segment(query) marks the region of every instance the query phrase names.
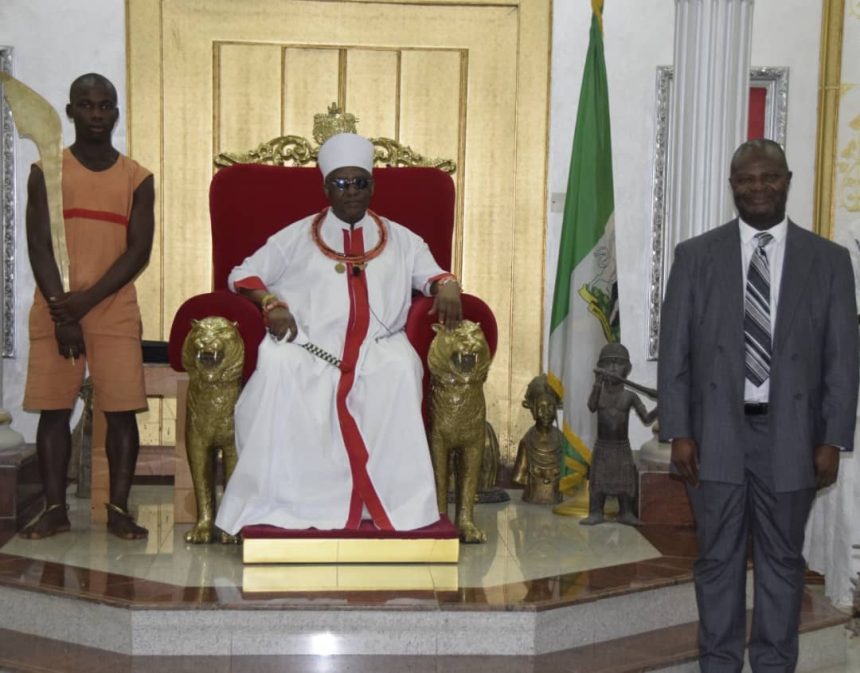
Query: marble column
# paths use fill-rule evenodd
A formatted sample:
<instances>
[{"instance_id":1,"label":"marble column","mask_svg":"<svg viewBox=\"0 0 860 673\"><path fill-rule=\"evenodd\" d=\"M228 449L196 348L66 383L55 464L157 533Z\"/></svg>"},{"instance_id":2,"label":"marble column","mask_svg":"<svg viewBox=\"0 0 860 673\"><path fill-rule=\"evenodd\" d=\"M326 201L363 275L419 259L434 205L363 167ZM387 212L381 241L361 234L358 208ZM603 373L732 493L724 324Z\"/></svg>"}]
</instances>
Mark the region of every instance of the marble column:
<instances>
[{"instance_id":1,"label":"marble column","mask_svg":"<svg viewBox=\"0 0 860 673\"><path fill-rule=\"evenodd\" d=\"M667 207L668 233L673 243L668 252L673 255L674 244L720 225L735 216L728 183L730 159L737 146L746 139L753 0L676 0L674 51L674 85L670 132L670 156L672 180Z\"/></svg>"},{"instance_id":2,"label":"marble column","mask_svg":"<svg viewBox=\"0 0 860 673\"><path fill-rule=\"evenodd\" d=\"M722 224L734 216L734 208L728 183L730 159L737 146L746 139L752 22L754 0L676 0L674 48L674 80L672 86L669 134L668 183L662 246L662 278L668 278L676 244ZM667 443L659 443L656 436L641 447L642 459L657 467L667 467L671 450ZM656 339L652 345L656 356Z\"/></svg>"}]
</instances>

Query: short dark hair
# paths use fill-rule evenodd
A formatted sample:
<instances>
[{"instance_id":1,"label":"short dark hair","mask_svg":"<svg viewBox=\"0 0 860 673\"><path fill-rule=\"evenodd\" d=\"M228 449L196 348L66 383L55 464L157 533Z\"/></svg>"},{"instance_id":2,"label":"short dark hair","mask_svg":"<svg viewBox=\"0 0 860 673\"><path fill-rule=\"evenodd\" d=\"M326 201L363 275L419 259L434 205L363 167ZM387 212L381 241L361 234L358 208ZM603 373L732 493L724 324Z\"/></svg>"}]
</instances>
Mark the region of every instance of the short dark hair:
<instances>
[{"instance_id":1,"label":"short dark hair","mask_svg":"<svg viewBox=\"0 0 860 673\"><path fill-rule=\"evenodd\" d=\"M71 102L80 89L87 88L97 85L101 85L112 94L114 102L117 102L117 94L116 89L112 82L102 75L97 73L86 73L76 78L70 86L69 93L69 99Z\"/></svg>"},{"instance_id":2,"label":"short dark hair","mask_svg":"<svg viewBox=\"0 0 860 673\"><path fill-rule=\"evenodd\" d=\"M780 144L772 140L762 138L747 141L740 145L734 153L731 160L730 168L730 172L734 173L739 162L746 156L752 154L763 154L770 155L778 159L784 169L788 172L788 166L784 150Z\"/></svg>"}]
</instances>

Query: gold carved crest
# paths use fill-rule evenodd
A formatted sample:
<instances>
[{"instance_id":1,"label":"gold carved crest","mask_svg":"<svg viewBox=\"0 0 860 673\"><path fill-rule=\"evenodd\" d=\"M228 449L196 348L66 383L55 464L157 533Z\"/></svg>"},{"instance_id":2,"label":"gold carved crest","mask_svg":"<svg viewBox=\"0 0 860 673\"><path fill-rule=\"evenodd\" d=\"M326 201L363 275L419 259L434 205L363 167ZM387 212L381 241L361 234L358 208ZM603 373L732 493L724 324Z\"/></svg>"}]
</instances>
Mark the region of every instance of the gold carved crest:
<instances>
[{"instance_id":1,"label":"gold carved crest","mask_svg":"<svg viewBox=\"0 0 860 673\"><path fill-rule=\"evenodd\" d=\"M333 102L326 113L322 113L314 115L313 142L301 136L293 135L280 136L261 144L257 148L244 152L223 152L215 156L214 161L215 165L221 167L239 163L250 163L276 165L291 165L300 166L315 163L319 148L328 138L339 133L357 133L358 118L340 108ZM457 164L452 160L448 159L426 157L416 152L410 147L390 138L369 138L375 149L374 164L381 166L423 166L434 167L448 173L455 173Z\"/></svg>"}]
</instances>

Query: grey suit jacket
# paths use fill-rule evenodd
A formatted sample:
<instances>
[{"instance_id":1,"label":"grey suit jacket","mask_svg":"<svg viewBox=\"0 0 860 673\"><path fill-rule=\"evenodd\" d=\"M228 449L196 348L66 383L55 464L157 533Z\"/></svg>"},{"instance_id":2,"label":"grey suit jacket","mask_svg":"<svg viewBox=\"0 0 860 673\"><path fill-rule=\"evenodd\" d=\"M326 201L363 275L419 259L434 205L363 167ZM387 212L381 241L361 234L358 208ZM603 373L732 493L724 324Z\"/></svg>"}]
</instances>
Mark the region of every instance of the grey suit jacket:
<instances>
[{"instance_id":1,"label":"grey suit jacket","mask_svg":"<svg viewBox=\"0 0 860 673\"><path fill-rule=\"evenodd\" d=\"M824 442L852 450L858 390L858 330L853 273L848 250L789 222L774 334L770 386L770 431L772 439L772 465L777 493L814 487L813 447ZM742 443L745 365L744 360L742 261L738 220L678 244L661 314L658 376L660 437L664 439L691 437L698 443L700 479L731 483L744 482L744 449Z\"/></svg>"}]
</instances>

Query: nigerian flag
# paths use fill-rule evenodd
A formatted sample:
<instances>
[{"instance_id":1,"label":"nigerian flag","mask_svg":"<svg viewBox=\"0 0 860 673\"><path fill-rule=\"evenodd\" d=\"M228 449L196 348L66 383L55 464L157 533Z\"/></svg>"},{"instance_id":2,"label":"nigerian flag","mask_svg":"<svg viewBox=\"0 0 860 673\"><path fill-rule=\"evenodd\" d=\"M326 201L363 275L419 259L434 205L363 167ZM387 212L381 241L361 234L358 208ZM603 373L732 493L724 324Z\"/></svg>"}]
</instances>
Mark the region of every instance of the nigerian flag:
<instances>
[{"instance_id":1,"label":"nigerian flag","mask_svg":"<svg viewBox=\"0 0 860 673\"><path fill-rule=\"evenodd\" d=\"M596 416L587 410L587 400L594 382L593 372L599 351L608 341L618 341L619 333L614 228L614 205L608 96L602 37L602 18L603 0L592 0L592 15L589 44L582 81L564 210L550 327L548 379L563 401L563 433L565 437L562 491L568 491L586 476L596 435Z\"/></svg>"}]
</instances>

